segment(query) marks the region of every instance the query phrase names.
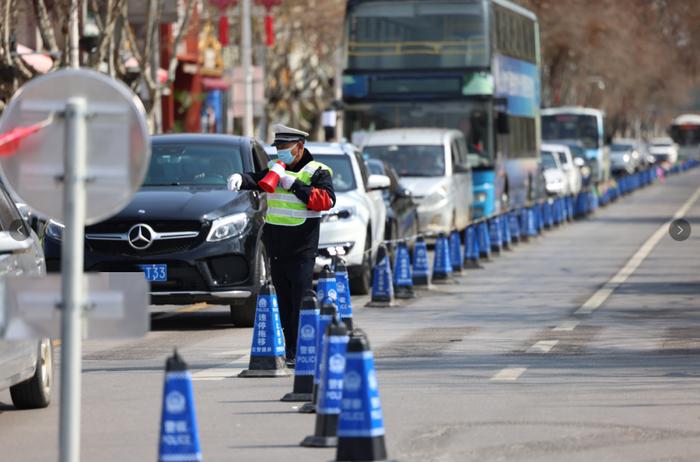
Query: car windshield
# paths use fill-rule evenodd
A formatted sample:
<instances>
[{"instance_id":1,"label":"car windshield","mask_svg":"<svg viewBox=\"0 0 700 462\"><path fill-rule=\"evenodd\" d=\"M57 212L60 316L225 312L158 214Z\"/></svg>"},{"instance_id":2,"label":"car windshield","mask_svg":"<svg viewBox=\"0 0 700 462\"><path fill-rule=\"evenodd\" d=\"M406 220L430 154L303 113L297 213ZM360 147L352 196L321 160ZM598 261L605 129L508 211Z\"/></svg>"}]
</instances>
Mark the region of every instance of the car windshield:
<instances>
[{"instance_id":1,"label":"car windshield","mask_svg":"<svg viewBox=\"0 0 700 462\"><path fill-rule=\"evenodd\" d=\"M610 151L621 152L625 152L633 149L633 145L629 144L612 144L610 148L612 150Z\"/></svg>"},{"instance_id":2,"label":"car windshield","mask_svg":"<svg viewBox=\"0 0 700 462\"><path fill-rule=\"evenodd\" d=\"M542 151L541 155L542 165L544 169L557 169L558 167L556 161L552 152L548 151Z\"/></svg>"},{"instance_id":3,"label":"car windshield","mask_svg":"<svg viewBox=\"0 0 700 462\"><path fill-rule=\"evenodd\" d=\"M242 154L239 147L227 144L222 144L190 143L192 144L152 144L149 168L143 186L192 186L196 185L219 186L225 186L230 175L234 173L239 173L243 171Z\"/></svg>"},{"instance_id":4,"label":"car windshield","mask_svg":"<svg viewBox=\"0 0 700 462\"><path fill-rule=\"evenodd\" d=\"M333 171L332 179L335 192L348 192L357 188L357 184L355 178L351 161L347 155L332 155L314 154L313 156L315 160L328 166Z\"/></svg>"},{"instance_id":5,"label":"car windshield","mask_svg":"<svg viewBox=\"0 0 700 462\"><path fill-rule=\"evenodd\" d=\"M435 177L445 175L445 158L444 147L440 145L391 145L387 146L365 146L365 153L368 157L385 161L395 169L400 176Z\"/></svg>"}]
</instances>

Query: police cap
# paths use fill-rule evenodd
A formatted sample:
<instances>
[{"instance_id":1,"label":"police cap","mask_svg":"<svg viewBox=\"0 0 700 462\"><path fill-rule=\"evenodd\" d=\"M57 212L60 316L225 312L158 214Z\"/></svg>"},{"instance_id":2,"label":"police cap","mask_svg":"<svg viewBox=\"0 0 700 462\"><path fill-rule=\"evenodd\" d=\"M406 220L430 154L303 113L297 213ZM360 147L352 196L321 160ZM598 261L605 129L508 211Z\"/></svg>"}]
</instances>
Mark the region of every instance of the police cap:
<instances>
[{"instance_id":1,"label":"police cap","mask_svg":"<svg viewBox=\"0 0 700 462\"><path fill-rule=\"evenodd\" d=\"M273 144L277 145L300 141L300 140L304 141L309 135L309 133L300 130L285 126L281 124L277 124L273 126L274 138Z\"/></svg>"}]
</instances>

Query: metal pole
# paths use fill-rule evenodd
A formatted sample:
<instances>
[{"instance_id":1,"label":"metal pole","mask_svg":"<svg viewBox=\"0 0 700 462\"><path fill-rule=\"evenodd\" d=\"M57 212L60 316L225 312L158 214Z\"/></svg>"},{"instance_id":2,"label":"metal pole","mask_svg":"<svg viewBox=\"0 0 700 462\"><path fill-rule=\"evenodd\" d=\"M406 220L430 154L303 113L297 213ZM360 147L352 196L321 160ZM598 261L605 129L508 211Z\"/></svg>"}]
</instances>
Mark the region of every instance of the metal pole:
<instances>
[{"instance_id":1,"label":"metal pole","mask_svg":"<svg viewBox=\"0 0 700 462\"><path fill-rule=\"evenodd\" d=\"M80 457L80 436L81 368L81 353L83 314L83 285L84 229L86 208L85 185L87 128L86 119L87 103L84 97L76 97L68 100L65 113L64 207L65 227L63 235L61 264L62 280L62 341L60 407L60 462L78 462Z\"/></svg>"},{"instance_id":2,"label":"metal pole","mask_svg":"<svg viewBox=\"0 0 700 462\"><path fill-rule=\"evenodd\" d=\"M69 15L69 49L70 47L69 64L71 68L80 68L79 31L79 19L80 9L78 0L71 0Z\"/></svg>"},{"instance_id":3,"label":"metal pole","mask_svg":"<svg viewBox=\"0 0 700 462\"><path fill-rule=\"evenodd\" d=\"M156 21L153 34L151 48L152 63L151 64L151 76L153 81L157 87L161 86L158 76L158 72L161 64L160 55L160 28L158 22ZM156 134L162 133L162 119L161 92L157 90L154 94L155 101L153 101L154 108L153 111L153 133ZM152 17L156 18L158 14L158 2L152 1L150 5Z\"/></svg>"},{"instance_id":4,"label":"metal pole","mask_svg":"<svg viewBox=\"0 0 700 462\"><path fill-rule=\"evenodd\" d=\"M254 137L253 110L253 85L252 62L252 43L251 20L251 0L242 0L242 37L241 41L242 49L242 62L245 86L245 107L243 124L244 136L250 137Z\"/></svg>"}]
</instances>

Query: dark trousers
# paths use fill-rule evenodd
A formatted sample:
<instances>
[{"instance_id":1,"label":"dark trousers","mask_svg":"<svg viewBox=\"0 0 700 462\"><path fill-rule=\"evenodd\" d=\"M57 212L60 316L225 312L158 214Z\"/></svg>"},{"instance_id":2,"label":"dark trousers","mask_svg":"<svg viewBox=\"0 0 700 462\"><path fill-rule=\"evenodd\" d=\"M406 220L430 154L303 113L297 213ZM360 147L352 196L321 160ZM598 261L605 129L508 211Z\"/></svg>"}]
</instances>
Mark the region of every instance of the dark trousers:
<instances>
[{"instance_id":1,"label":"dark trousers","mask_svg":"<svg viewBox=\"0 0 700 462\"><path fill-rule=\"evenodd\" d=\"M315 257L298 257L283 259L273 257L270 262L272 280L277 295L282 326L285 338L286 354L288 359L295 358L296 351L299 317L300 309L303 297L306 291L312 288L313 271L315 261Z\"/></svg>"}]
</instances>

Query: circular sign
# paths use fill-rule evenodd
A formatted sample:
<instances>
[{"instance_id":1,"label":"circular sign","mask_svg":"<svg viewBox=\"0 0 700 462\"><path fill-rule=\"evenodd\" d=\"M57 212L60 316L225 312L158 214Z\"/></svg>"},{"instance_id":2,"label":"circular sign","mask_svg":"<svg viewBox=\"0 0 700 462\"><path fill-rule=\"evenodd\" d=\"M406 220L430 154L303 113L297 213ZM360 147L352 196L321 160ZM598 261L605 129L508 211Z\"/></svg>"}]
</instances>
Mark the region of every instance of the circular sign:
<instances>
[{"instance_id":1,"label":"circular sign","mask_svg":"<svg viewBox=\"0 0 700 462\"><path fill-rule=\"evenodd\" d=\"M336 354L331 356L329 360L329 369L332 373L337 374L343 373L345 366L346 361L344 356L340 354Z\"/></svg>"},{"instance_id":2,"label":"circular sign","mask_svg":"<svg viewBox=\"0 0 700 462\"><path fill-rule=\"evenodd\" d=\"M359 374L355 371L350 371L345 373L344 380L344 388L351 392L357 392L361 387L362 383L362 379Z\"/></svg>"},{"instance_id":3,"label":"circular sign","mask_svg":"<svg viewBox=\"0 0 700 462\"><path fill-rule=\"evenodd\" d=\"M315 336L315 328L311 325L307 324L302 327L301 331L301 335L304 340L310 340L314 338Z\"/></svg>"},{"instance_id":4,"label":"circular sign","mask_svg":"<svg viewBox=\"0 0 700 462\"><path fill-rule=\"evenodd\" d=\"M186 405L186 401L185 396L181 393L177 391L171 391L166 395L165 404L166 409L168 413L174 414L178 414L184 412Z\"/></svg>"},{"instance_id":5,"label":"circular sign","mask_svg":"<svg viewBox=\"0 0 700 462\"><path fill-rule=\"evenodd\" d=\"M66 125L63 117L69 98L85 98L87 108L86 127L86 224L90 225L108 218L128 204L134 194L140 187L147 172L150 156L147 125L143 106L137 96L123 83L97 71L81 69L64 69L32 79L16 92L0 118L0 134L16 128L27 127L49 120L48 125L21 141L13 155L0 157L0 174L4 183L12 193L38 212L60 222L64 221L63 191Z\"/></svg>"},{"instance_id":6,"label":"circular sign","mask_svg":"<svg viewBox=\"0 0 700 462\"><path fill-rule=\"evenodd\" d=\"M260 298L258 301L258 307L261 308L267 308L267 300L264 298Z\"/></svg>"}]
</instances>

